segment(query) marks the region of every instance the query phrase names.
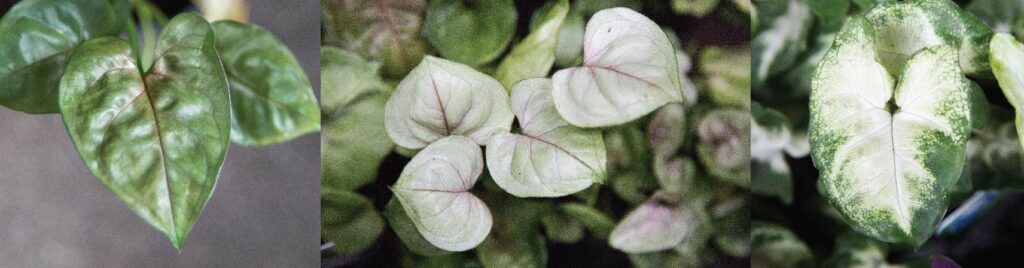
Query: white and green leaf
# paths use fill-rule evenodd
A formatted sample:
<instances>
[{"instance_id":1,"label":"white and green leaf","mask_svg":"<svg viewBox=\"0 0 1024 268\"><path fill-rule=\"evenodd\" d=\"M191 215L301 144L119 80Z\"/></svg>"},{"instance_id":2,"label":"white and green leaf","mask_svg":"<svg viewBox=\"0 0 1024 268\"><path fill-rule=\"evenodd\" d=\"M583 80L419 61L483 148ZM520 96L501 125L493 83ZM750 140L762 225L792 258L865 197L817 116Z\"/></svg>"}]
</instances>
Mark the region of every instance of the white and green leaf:
<instances>
[{"instance_id":1,"label":"white and green leaf","mask_svg":"<svg viewBox=\"0 0 1024 268\"><path fill-rule=\"evenodd\" d=\"M1024 72L1024 46L1011 35L1003 33L998 33L993 36L990 46L991 52L990 57L990 61L993 72L1006 98L1014 108L1016 115L1015 125L1018 133L1024 133L1024 105ZM1024 139L1021 139L1021 145L1024 146Z\"/></svg>"},{"instance_id":2,"label":"white and green leaf","mask_svg":"<svg viewBox=\"0 0 1024 268\"><path fill-rule=\"evenodd\" d=\"M496 135L487 145L487 165L494 180L502 189L518 197L559 197L582 191L595 182L600 183L604 181L606 176L606 154L602 135L599 130L579 128L571 125L561 118L551 101L551 80L543 77L519 81L512 89L511 103L521 129L519 133L504 133Z\"/></svg>"},{"instance_id":3,"label":"white and green leaf","mask_svg":"<svg viewBox=\"0 0 1024 268\"><path fill-rule=\"evenodd\" d=\"M443 137L454 135L462 135L470 138L480 145L484 145L496 134L508 132L513 118L507 94L503 86L494 79L465 65L427 55L422 62L405 77L387 102L385 112L387 134L399 146L411 149L419 149Z\"/></svg>"},{"instance_id":4,"label":"white and green leaf","mask_svg":"<svg viewBox=\"0 0 1024 268\"><path fill-rule=\"evenodd\" d=\"M617 125L637 119L668 103L683 101L678 65L675 52L668 38L657 24L635 11L625 8L611 8L596 13L587 24L584 36L584 62L582 67L564 69L555 73L552 78L554 85L552 93L555 106L565 120L579 127L599 127Z\"/></svg>"},{"instance_id":5,"label":"white and green leaf","mask_svg":"<svg viewBox=\"0 0 1024 268\"><path fill-rule=\"evenodd\" d=\"M487 236L491 229L493 221L491 213L484 202L468 191L477 181L484 168L480 147L472 139L461 136L449 136L433 142L417 155L405 166L399 179L391 188L395 195L423 238L438 248L450 251L466 251L479 245Z\"/></svg>"},{"instance_id":6,"label":"white and green leaf","mask_svg":"<svg viewBox=\"0 0 1024 268\"><path fill-rule=\"evenodd\" d=\"M946 209L949 194L956 182L964 163L966 142L971 127L969 85L958 64L956 48L944 45L924 49L911 56L899 76L891 75L878 59L874 45L878 43L868 20L852 19L845 24L814 76L810 104L810 138L815 165L821 172L824 194L855 230L880 240L920 245L930 236Z\"/></svg>"}]
</instances>

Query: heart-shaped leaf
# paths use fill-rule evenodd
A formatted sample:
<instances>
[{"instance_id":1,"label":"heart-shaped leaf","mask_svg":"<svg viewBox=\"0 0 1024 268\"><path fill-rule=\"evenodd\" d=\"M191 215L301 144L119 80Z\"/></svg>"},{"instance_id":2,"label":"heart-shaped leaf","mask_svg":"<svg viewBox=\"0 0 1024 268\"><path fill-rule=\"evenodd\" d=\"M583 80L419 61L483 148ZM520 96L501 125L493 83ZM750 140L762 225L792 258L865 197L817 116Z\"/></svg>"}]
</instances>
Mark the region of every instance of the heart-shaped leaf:
<instances>
[{"instance_id":1,"label":"heart-shaped leaf","mask_svg":"<svg viewBox=\"0 0 1024 268\"><path fill-rule=\"evenodd\" d=\"M600 131L595 129L582 129L569 124L562 119L551 102L551 79L535 78L520 81L512 89L512 105L521 129L519 134L505 133L496 135L487 145L487 165L494 180L502 189L518 197L559 197L575 193L585 189L595 182L602 183L606 176L606 154L602 135Z\"/></svg>"},{"instance_id":2,"label":"heart-shaped leaf","mask_svg":"<svg viewBox=\"0 0 1024 268\"><path fill-rule=\"evenodd\" d=\"M493 60L503 52L510 42L516 31L517 14L516 9L512 0L477 0L473 1L457 0L439 0L429 2L426 14L427 19L424 25L424 35L443 57L458 62L472 66L478 66Z\"/></svg>"},{"instance_id":3,"label":"heart-shaped leaf","mask_svg":"<svg viewBox=\"0 0 1024 268\"><path fill-rule=\"evenodd\" d=\"M257 26L230 21L219 21L213 24L216 33L217 45L229 83L231 94L232 127L231 136L233 142L249 146L261 146L283 142L320 129L319 108L307 76L288 48L269 32Z\"/></svg>"},{"instance_id":4,"label":"heart-shaped leaf","mask_svg":"<svg viewBox=\"0 0 1024 268\"><path fill-rule=\"evenodd\" d=\"M990 72L988 61L988 41L992 35L992 31L986 25L971 14L960 9L956 4L948 0L914 0L910 1L888 2L879 4L867 13L865 18L870 22L874 32L874 46L880 62L893 74L903 73L903 67L910 56L922 49L942 44L949 45L958 50L960 68L967 74L983 76Z\"/></svg>"},{"instance_id":5,"label":"heart-shaped leaf","mask_svg":"<svg viewBox=\"0 0 1024 268\"><path fill-rule=\"evenodd\" d=\"M391 188L422 236L433 245L448 251L464 251L474 248L486 238L492 227L492 215L485 203L468 191L476 183L484 167L481 149L472 139L461 136L449 136L433 142L419 153L405 166L399 179Z\"/></svg>"},{"instance_id":6,"label":"heart-shaped leaf","mask_svg":"<svg viewBox=\"0 0 1024 268\"><path fill-rule=\"evenodd\" d=\"M609 243L611 247L631 254L654 252L672 248L694 233L701 221L707 217L698 211L691 208L677 198L665 193L657 192L646 201L627 215L615 228L609 236Z\"/></svg>"},{"instance_id":7,"label":"heart-shaped leaf","mask_svg":"<svg viewBox=\"0 0 1024 268\"><path fill-rule=\"evenodd\" d=\"M323 106L324 111L321 150L321 184L323 188L354 190L375 180L382 160L392 151L394 145L387 135L384 125L384 107L390 93L390 87L380 80L378 63L365 61L356 54L338 48L322 47L320 64Z\"/></svg>"},{"instance_id":8,"label":"heart-shaped leaf","mask_svg":"<svg viewBox=\"0 0 1024 268\"><path fill-rule=\"evenodd\" d=\"M16 110L28 113L56 113L60 111L58 104L58 95L59 83L68 58L77 47L91 38L119 35L126 28L124 22L130 7L118 1L75 1L53 0L25 0L15 5L0 20L0 105Z\"/></svg>"},{"instance_id":9,"label":"heart-shaped leaf","mask_svg":"<svg viewBox=\"0 0 1024 268\"><path fill-rule=\"evenodd\" d=\"M494 74L496 78L509 90L514 84L523 79L543 77L547 76L555 60L556 46L559 40L559 33L569 11L569 0L560 0L546 10L542 9L537 11L544 13L535 14L531 23L534 27L529 35L513 47L507 56L502 60Z\"/></svg>"},{"instance_id":10,"label":"heart-shaped leaf","mask_svg":"<svg viewBox=\"0 0 1024 268\"><path fill-rule=\"evenodd\" d=\"M555 73L552 78L554 84L552 93L556 108L566 121L581 127L599 127L616 125L631 121L645 115L667 103L683 101L677 58L669 39L657 24L640 14L627 8L611 8L596 13L587 24L584 40L584 63L582 67L564 69Z\"/></svg>"},{"instance_id":11,"label":"heart-shaped leaf","mask_svg":"<svg viewBox=\"0 0 1024 268\"><path fill-rule=\"evenodd\" d=\"M431 49L428 43L420 37L420 33L427 2L423 0L405 0L401 1L389 0L321 0L323 34L322 43L343 48L358 53L363 57L383 63L383 73L386 77L399 78L408 73Z\"/></svg>"},{"instance_id":12,"label":"heart-shaped leaf","mask_svg":"<svg viewBox=\"0 0 1024 268\"><path fill-rule=\"evenodd\" d=\"M965 144L971 127L969 85L959 68L956 48L944 45L924 49L916 53L907 61L900 76L892 76L878 59L874 46L877 42L868 20L854 19L846 23L815 74L810 103L811 114L809 127L814 163L821 172L823 192L855 230L880 240L920 245L929 237L945 212L949 194L964 166Z\"/></svg>"},{"instance_id":13,"label":"heart-shaped leaf","mask_svg":"<svg viewBox=\"0 0 1024 268\"><path fill-rule=\"evenodd\" d=\"M412 149L419 149L443 137L453 135L462 135L470 138L480 145L485 145L495 134L508 132L513 118L509 105L508 96L503 86L494 79L467 66L431 56L427 56L398 86L386 104L385 117L388 136L399 146Z\"/></svg>"},{"instance_id":14,"label":"heart-shaped leaf","mask_svg":"<svg viewBox=\"0 0 1024 268\"><path fill-rule=\"evenodd\" d=\"M99 38L86 42L71 56L60 86L60 105L65 125L85 164L95 177L110 189L141 217L168 236L176 248L180 246L204 207L214 187L228 147L230 130L230 102L225 75L215 47L213 28L202 18L190 12L177 16L165 27L156 46L156 61L147 73L141 75L129 43L113 38Z\"/></svg>"},{"instance_id":15,"label":"heart-shaped leaf","mask_svg":"<svg viewBox=\"0 0 1024 268\"><path fill-rule=\"evenodd\" d=\"M1017 41L1014 37L1004 33L997 33L992 37L990 48L991 49L990 60L993 72L1006 98L1016 111L1016 125L1017 133L1024 133L1024 45ZM1020 138L1021 144L1024 147L1024 138Z\"/></svg>"}]
</instances>

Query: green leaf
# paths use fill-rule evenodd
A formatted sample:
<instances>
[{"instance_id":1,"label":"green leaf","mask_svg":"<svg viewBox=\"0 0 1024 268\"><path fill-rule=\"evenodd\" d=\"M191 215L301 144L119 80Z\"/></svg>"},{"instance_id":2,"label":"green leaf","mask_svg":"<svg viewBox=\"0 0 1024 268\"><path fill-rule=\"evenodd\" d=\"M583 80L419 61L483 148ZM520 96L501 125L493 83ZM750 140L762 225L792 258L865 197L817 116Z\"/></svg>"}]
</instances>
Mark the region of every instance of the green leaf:
<instances>
[{"instance_id":1,"label":"green leaf","mask_svg":"<svg viewBox=\"0 0 1024 268\"><path fill-rule=\"evenodd\" d=\"M789 230L783 227L769 223L761 222L753 222L751 231L752 243L751 261L765 267L814 267L814 255L805 243Z\"/></svg>"},{"instance_id":2,"label":"green leaf","mask_svg":"<svg viewBox=\"0 0 1024 268\"><path fill-rule=\"evenodd\" d=\"M449 251L466 251L477 246L486 238L492 227L492 215L486 204L468 191L477 181L484 167L481 149L472 139L462 136L449 136L433 142L419 153L405 166L399 179L391 188L421 235L434 246Z\"/></svg>"},{"instance_id":3,"label":"green leaf","mask_svg":"<svg viewBox=\"0 0 1024 268\"><path fill-rule=\"evenodd\" d=\"M797 58L807 47L806 38L813 22L809 6L801 0L789 0L784 2L784 11L779 14L763 19L761 25L752 41L751 75L753 88L761 88L769 77L777 75L786 70L796 62ZM759 3L759 7L773 2Z\"/></svg>"},{"instance_id":4,"label":"green leaf","mask_svg":"<svg viewBox=\"0 0 1024 268\"><path fill-rule=\"evenodd\" d=\"M541 223L544 228L544 233L547 239L556 243L571 244L576 243L583 239L584 233L584 229L581 224L560 210L552 210L541 218Z\"/></svg>"},{"instance_id":5,"label":"green leaf","mask_svg":"<svg viewBox=\"0 0 1024 268\"><path fill-rule=\"evenodd\" d=\"M412 149L419 149L445 136L456 135L468 136L479 145L485 145L494 135L510 131L513 116L506 91L496 80L467 66L428 55L398 86L386 104L385 117L388 136L399 146Z\"/></svg>"},{"instance_id":6,"label":"green leaf","mask_svg":"<svg viewBox=\"0 0 1024 268\"><path fill-rule=\"evenodd\" d=\"M555 51L559 38L558 34L569 11L569 5L568 0L559 0L559 2L540 15L534 15L534 22L530 23L537 25L528 36L513 47L507 56L502 60L494 74L496 79L507 89L511 89L514 84L523 79L531 78L546 77L555 59Z\"/></svg>"},{"instance_id":7,"label":"green leaf","mask_svg":"<svg viewBox=\"0 0 1024 268\"><path fill-rule=\"evenodd\" d=\"M512 89L511 103L520 126L520 134L504 133L495 135L487 145L486 159L488 168L493 179L501 188L513 195L520 197L557 197L569 195L583 190L595 183L602 183L606 177L606 153L601 132L595 129L584 129L573 126L561 118L551 101L551 80L544 78L534 78L520 81Z\"/></svg>"},{"instance_id":8,"label":"green leaf","mask_svg":"<svg viewBox=\"0 0 1024 268\"><path fill-rule=\"evenodd\" d=\"M683 101L677 58L669 39L657 24L640 14L625 8L613 8L600 11L588 21L584 42L584 66L564 69L555 73L552 78L554 85L552 93L555 106L565 120L579 127L603 127L621 124L637 119L668 103Z\"/></svg>"},{"instance_id":9,"label":"green leaf","mask_svg":"<svg viewBox=\"0 0 1024 268\"><path fill-rule=\"evenodd\" d=\"M390 227L396 234L402 242L404 247L417 255L426 256L458 255L442 249L438 248L425 239L419 232L415 224L406 212L397 198L392 197L386 205L384 211L384 215L387 220Z\"/></svg>"},{"instance_id":10,"label":"green leaf","mask_svg":"<svg viewBox=\"0 0 1024 268\"><path fill-rule=\"evenodd\" d=\"M700 210L696 210L669 194L658 192L651 196L648 200L632 211L616 226L609 236L609 243L611 247L631 254L655 252L675 247L693 234L702 219L708 217Z\"/></svg>"},{"instance_id":11,"label":"green leaf","mask_svg":"<svg viewBox=\"0 0 1024 268\"><path fill-rule=\"evenodd\" d=\"M751 125L751 173L752 177L751 186L752 193L778 197L786 205L792 204L793 194L793 184L790 169L785 160L784 151L789 147L792 140L789 121L780 113L769 108L765 108L755 102L752 106L751 114L753 119Z\"/></svg>"},{"instance_id":12,"label":"green leaf","mask_svg":"<svg viewBox=\"0 0 1024 268\"><path fill-rule=\"evenodd\" d=\"M832 255L825 261L823 266L828 267L863 267L867 266L874 267L881 266L886 267L890 267L886 257L890 248L886 244L854 232L847 232L837 237Z\"/></svg>"},{"instance_id":13,"label":"green leaf","mask_svg":"<svg viewBox=\"0 0 1024 268\"><path fill-rule=\"evenodd\" d=\"M716 204L712 207L713 225L715 228L715 235L713 238L714 244L727 255L738 258L748 258L751 250L751 239L750 206L745 193L740 194L727 197L718 197L721 201Z\"/></svg>"},{"instance_id":14,"label":"green leaf","mask_svg":"<svg viewBox=\"0 0 1024 268\"><path fill-rule=\"evenodd\" d=\"M922 49L943 44L949 45L958 50L960 67L964 73L974 76L986 76L990 71L988 60L988 42L993 32L982 22L968 12L963 12L954 2L947 0L914 0L912 1L890 2L877 5L867 13L866 17L874 31L874 45L880 61L893 74L904 72L903 68L910 56Z\"/></svg>"},{"instance_id":15,"label":"green leaf","mask_svg":"<svg viewBox=\"0 0 1024 268\"><path fill-rule=\"evenodd\" d=\"M610 179L610 186L617 196L630 205L636 205L645 201L651 193L660 188L658 182L652 177L634 170L627 170L616 175Z\"/></svg>"},{"instance_id":16,"label":"green leaf","mask_svg":"<svg viewBox=\"0 0 1024 268\"><path fill-rule=\"evenodd\" d=\"M508 45L516 31L517 13L512 0L438 0L429 2L426 13L426 20L423 31L427 39L438 51L445 58L471 66L478 66L496 59L505 49Z\"/></svg>"},{"instance_id":17,"label":"green leaf","mask_svg":"<svg viewBox=\"0 0 1024 268\"><path fill-rule=\"evenodd\" d=\"M324 127L321 146L322 187L325 189L354 190L372 182L376 179L380 163L395 147L388 137L384 126L385 121L384 112L385 104L390 94L390 87L380 80L378 72L380 64L366 61L355 54L344 50L328 47L321 47L321 81L324 112L327 114L322 118Z\"/></svg>"},{"instance_id":18,"label":"green leaf","mask_svg":"<svg viewBox=\"0 0 1024 268\"><path fill-rule=\"evenodd\" d=\"M583 41L585 28L585 18L578 10L570 8L568 13L559 30L557 45L555 51L555 58L554 65L561 67L567 67L577 65L582 63L583 51ZM535 16L547 14L547 12L543 13L537 12L531 23L539 23L543 19ZM558 2L550 2L544 7L553 8Z\"/></svg>"},{"instance_id":19,"label":"green leaf","mask_svg":"<svg viewBox=\"0 0 1024 268\"><path fill-rule=\"evenodd\" d=\"M751 88L750 71L743 68L736 68L736 66L751 66L751 51L749 47L735 48L707 47L701 51L699 59L700 69L704 75L704 81L707 92L711 100L715 103L727 106L742 107L750 107Z\"/></svg>"},{"instance_id":20,"label":"green leaf","mask_svg":"<svg viewBox=\"0 0 1024 268\"><path fill-rule=\"evenodd\" d=\"M813 161L821 173L824 194L855 230L883 241L921 245L932 233L947 208L948 197L964 166L965 146L971 128L969 85L960 71L955 48L944 45L924 49L912 56L899 76L891 75L876 58L875 39L868 20L853 19L847 22L815 74L810 104L811 115L809 127Z\"/></svg>"},{"instance_id":21,"label":"green leaf","mask_svg":"<svg viewBox=\"0 0 1024 268\"><path fill-rule=\"evenodd\" d=\"M427 3L423 0L397 1L369 0L321 0L321 13L323 29L322 43L329 45L336 46L355 52L364 57L382 63L385 77L400 78L407 74L426 55L430 53L430 45L419 36Z\"/></svg>"},{"instance_id":22,"label":"green leaf","mask_svg":"<svg viewBox=\"0 0 1024 268\"><path fill-rule=\"evenodd\" d=\"M498 191L489 191L481 196L488 203L494 205L494 231L476 250L477 255L484 267L547 267L548 256L545 239L541 229L541 219L551 208L550 203L531 199L516 198Z\"/></svg>"},{"instance_id":23,"label":"green leaf","mask_svg":"<svg viewBox=\"0 0 1024 268\"><path fill-rule=\"evenodd\" d=\"M1014 37L1004 33L998 33L992 38L990 48L991 50L990 61L993 72L1006 98L1014 108L1016 112L1016 124L1017 133L1024 133L1024 61L1024 45L1017 41ZM1020 141L1022 146L1024 146L1024 137Z\"/></svg>"},{"instance_id":24,"label":"green leaf","mask_svg":"<svg viewBox=\"0 0 1024 268\"><path fill-rule=\"evenodd\" d=\"M126 14L130 11L126 5L104 1L25 0L15 5L0 19L0 105L23 112L37 114L58 112L59 83L69 57L75 49L88 40L94 38L120 35L125 29Z\"/></svg>"},{"instance_id":25,"label":"green leaf","mask_svg":"<svg viewBox=\"0 0 1024 268\"><path fill-rule=\"evenodd\" d=\"M336 191L325 189L321 193L321 217L322 223L321 234L325 241L334 242L333 250L342 255L355 255L365 250L374 244L384 229L384 222L380 215L373 206L371 200L354 192L344 191Z\"/></svg>"},{"instance_id":26,"label":"green leaf","mask_svg":"<svg viewBox=\"0 0 1024 268\"><path fill-rule=\"evenodd\" d=\"M707 113L701 120L697 128L697 136L699 140L697 147L697 155L707 172L719 179L745 188L750 187L750 140L750 114L746 111L730 109L718 109Z\"/></svg>"},{"instance_id":27,"label":"green leaf","mask_svg":"<svg viewBox=\"0 0 1024 268\"><path fill-rule=\"evenodd\" d=\"M655 158L672 155L679 151L682 147L686 136L686 117L684 105L677 103L662 106L655 114L648 124L647 131L647 138Z\"/></svg>"},{"instance_id":28,"label":"green leaf","mask_svg":"<svg viewBox=\"0 0 1024 268\"><path fill-rule=\"evenodd\" d=\"M719 0L672 0L671 3L672 10L677 14L691 15L699 18L705 16L715 9L716 6L718 6Z\"/></svg>"},{"instance_id":29,"label":"green leaf","mask_svg":"<svg viewBox=\"0 0 1024 268\"><path fill-rule=\"evenodd\" d=\"M1024 2L1017 0L973 0L966 6L965 10L971 13L991 27L993 32L1011 33L1018 38L1024 38Z\"/></svg>"},{"instance_id":30,"label":"green leaf","mask_svg":"<svg viewBox=\"0 0 1024 268\"><path fill-rule=\"evenodd\" d=\"M320 130L319 108L308 78L296 59L284 44L269 32L257 26L230 21L219 21L213 24L216 34L216 44L222 60L231 92L232 124L231 138L233 142L248 146L263 146L287 141L302 135Z\"/></svg>"},{"instance_id":31,"label":"green leaf","mask_svg":"<svg viewBox=\"0 0 1024 268\"><path fill-rule=\"evenodd\" d=\"M559 206L559 209L569 217L577 221L587 229L591 234L599 239L606 239L612 231L615 226L613 219L596 208L582 204L576 203L566 203Z\"/></svg>"},{"instance_id":32,"label":"green leaf","mask_svg":"<svg viewBox=\"0 0 1024 268\"><path fill-rule=\"evenodd\" d=\"M191 12L175 16L164 29L156 46L156 56L153 68L141 75L129 44L116 38L99 38L85 42L70 58L60 85L60 106L65 125L79 153L92 174L112 191L142 218L167 235L175 247L179 248L207 202L214 187L228 147L230 131L230 101L225 75L215 47L214 32L209 23Z\"/></svg>"}]
</instances>

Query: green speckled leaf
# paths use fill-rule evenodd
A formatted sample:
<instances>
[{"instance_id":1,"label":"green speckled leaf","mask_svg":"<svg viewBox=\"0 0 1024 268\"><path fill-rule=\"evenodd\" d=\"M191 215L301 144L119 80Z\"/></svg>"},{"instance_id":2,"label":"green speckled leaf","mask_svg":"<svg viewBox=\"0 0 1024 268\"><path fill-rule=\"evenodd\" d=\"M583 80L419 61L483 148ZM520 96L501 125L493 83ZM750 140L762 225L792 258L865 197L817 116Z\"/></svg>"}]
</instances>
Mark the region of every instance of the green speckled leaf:
<instances>
[{"instance_id":1,"label":"green speckled leaf","mask_svg":"<svg viewBox=\"0 0 1024 268\"><path fill-rule=\"evenodd\" d=\"M477 181L484 168L482 153L479 146L471 139L463 136L450 136L437 140L429 145L418 154L405 166L399 179L391 188L421 235L434 246L449 251L464 251L474 248L486 238L492 227L492 215L486 204L468 191Z\"/></svg>"},{"instance_id":2,"label":"green speckled leaf","mask_svg":"<svg viewBox=\"0 0 1024 268\"><path fill-rule=\"evenodd\" d=\"M502 53L511 41L516 29L517 15L516 9L512 0L476 0L472 1L458 0L438 0L429 2L426 13L426 20L423 31L428 40L438 51L442 56L450 60L473 66L477 66L492 61Z\"/></svg>"},{"instance_id":3,"label":"green speckled leaf","mask_svg":"<svg viewBox=\"0 0 1024 268\"><path fill-rule=\"evenodd\" d=\"M28 113L56 113L60 111L58 104L59 83L69 57L77 47L90 39L109 36L115 36L123 32L126 27L124 21L131 8L120 1L77 1L55 0L27 0L16 3L0 20L0 105L16 110Z\"/></svg>"},{"instance_id":4,"label":"green speckled leaf","mask_svg":"<svg viewBox=\"0 0 1024 268\"><path fill-rule=\"evenodd\" d=\"M323 133L321 143L321 184L324 189L353 190L375 181L382 160L391 152L394 145L387 135L384 125L384 108L390 93L390 87L379 79L379 63L366 61L355 54L338 48L321 47L321 78L323 105Z\"/></svg>"},{"instance_id":5,"label":"green speckled leaf","mask_svg":"<svg viewBox=\"0 0 1024 268\"><path fill-rule=\"evenodd\" d=\"M232 116L232 128L231 137L233 142L248 146L263 146L287 141L308 133L320 131L320 113L317 102L308 78L296 59L284 44L269 32L257 26L230 21L219 21L213 24L216 34L218 51L224 66L231 92Z\"/></svg>"},{"instance_id":6,"label":"green speckled leaf","mask_svg":"<svg viewBox=\"0 0 1024 268\"><path fill-rule=\"evenodd\" d=\"M510 89L518 81L529 78L546 77L555 60L556 47L559 40L559 33L569 11L569 5L568 0L559 0L559 2L540 15L534 15L534 21L530 23L536 25L528 36L514 46L501 62L494 73L496 78L506 89Z\"/></svg>"},{"instance_id":7,"label":"green speckled leaf","mask_svg":"<svg viewBox=\"0 0 1024 268\"><path fill-rule=\"evenodd\" d=\"M113 38L97 38L84 43L70 58L60 85L60 106L65 125L85 164L95 177L112 191L142 218L167 235L175 247L179 248L203 209L213 190L228 147L230 131L230 106L227 82L215 47L214 32L209 23L191 12L175 16L163 30L156 46L156 57L152 68L141 75L129 43Z\"/></svg>"},{"instance_id":8,"label":"green speckled leaf","mask_svg":"<svg viewBox=\"0 0 1024 268\"><path fill-rule=\"evenodd\" d=\"M993 32L982 22L968 12L962 11L954 2L947 0L913 0L911 1L882 3L873 8L865 15L875 33L874 46L880 61L892 74L901 73L906 62L917 50L942 44L949 45L958 50L960 67L964 73L974 76L989 76L990 70L988 62L988 42Z\"/></svg>"},{"instance_id":9,"label":"green speckled leaf","mask_svg":"<svg viewBox=\"0 0 1024 268\"><path fill-rule=\"evenodd\" d=\"M489 172L494 180L502 189L518 197L560 197L581 191L589 187L594 183L602 183L607 175L606 168L606 153L601 132L595 129L584 129L573 126L561 118L551 101L551 80L544 78L534 78L520 81L512 89L511 104L519 123L520 133L503 133L494 136L487 145L486 159Z\"/></svg>"},{"instance_id":10,"label":"green speckled leaf","mask_svg":"<svg viewBox=\"0 0 1024 268\"><path fill-rule=\"evenodd\" d=\"M814 162L821 173L824 194L855 230L883 241L919 245L928 239L946 210L948 196L961 172L965 157L965 144L971 129L969 84L958 68L956 48L944 45L928 48L914 54L907 62L900 76L890 75L877 58L872 44L875 37L868 20L852 19L845 24L833 46L823 60L814 76L810 105L811 114L809 130Z\"/></svg>"},{"instance_id":11,"label":"green speckled leaf","mask_svg":"<svg viewBox=\"0 0 1024 268\"><path fill-rule=\"evenodd\" d=\"M388 101L385 112L387 133L396 144L405 148L418 149L446 136L461 135L469 137L480 145L485 145L495 135L509 131L513 117L506 91L502 85L492 78L467 66L439 58L427 56L398 86Z\"/></svg>"},{"instance_id":12,"label":"green speckled leaf","mask_svg":"<svg viewBox=\"0 0 1024 268\"><path fill-rule=\"evenodd\" d=\"M600 11L591 18L587 25L584 38L584 62L582 67L563 69L552 75L554 104L564 119L574 125L582 127L601 127L617 125L637 119L668 103L683 101L677 58L668 37L652 20L628 8L613 8Z\"/></svg>"}]
</instances>

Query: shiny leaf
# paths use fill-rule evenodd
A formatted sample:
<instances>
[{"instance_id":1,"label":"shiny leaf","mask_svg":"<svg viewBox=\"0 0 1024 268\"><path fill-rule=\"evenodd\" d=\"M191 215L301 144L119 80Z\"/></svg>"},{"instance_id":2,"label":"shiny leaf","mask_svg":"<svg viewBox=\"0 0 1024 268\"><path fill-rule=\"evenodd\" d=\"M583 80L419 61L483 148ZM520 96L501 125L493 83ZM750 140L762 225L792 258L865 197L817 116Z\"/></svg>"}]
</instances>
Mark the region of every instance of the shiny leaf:
<instances>
[{"instance_id":1,"label":"shiny leaf","mask_svg":"<svg viewBox=\"0 0 1024 268\"><path fill-rule=\"evenodd\" d=\"M288 48L269 32L257 26L230 21L220 21L213 24L216 34L216 44L222 60L231 92L232 129L231 136L233 142L243 145L252 146L268 145L287 141L302 135L320 130L320 122L318 105L307 76Z\"/></svg>"},{"instance_id":2,"label":"shiny leaf","mask_svg":"<svg viewBox=\"0 0 1024 268\"><path fill-rule=\"evenodd\" d=\"M175 247L179 248L207 202L214 187L228 147L230 131L230 101L225 75L216 51L213 28L202 18L189 12L174 17L164 29L156 46L156 57L152 69L141 75L129 44L115 38L99 38L86 42L71 56L60 86L60 105L65 125L85 164L95 177L111 190L142 218L167 235Z\"/></svg>"}]
</instances>

